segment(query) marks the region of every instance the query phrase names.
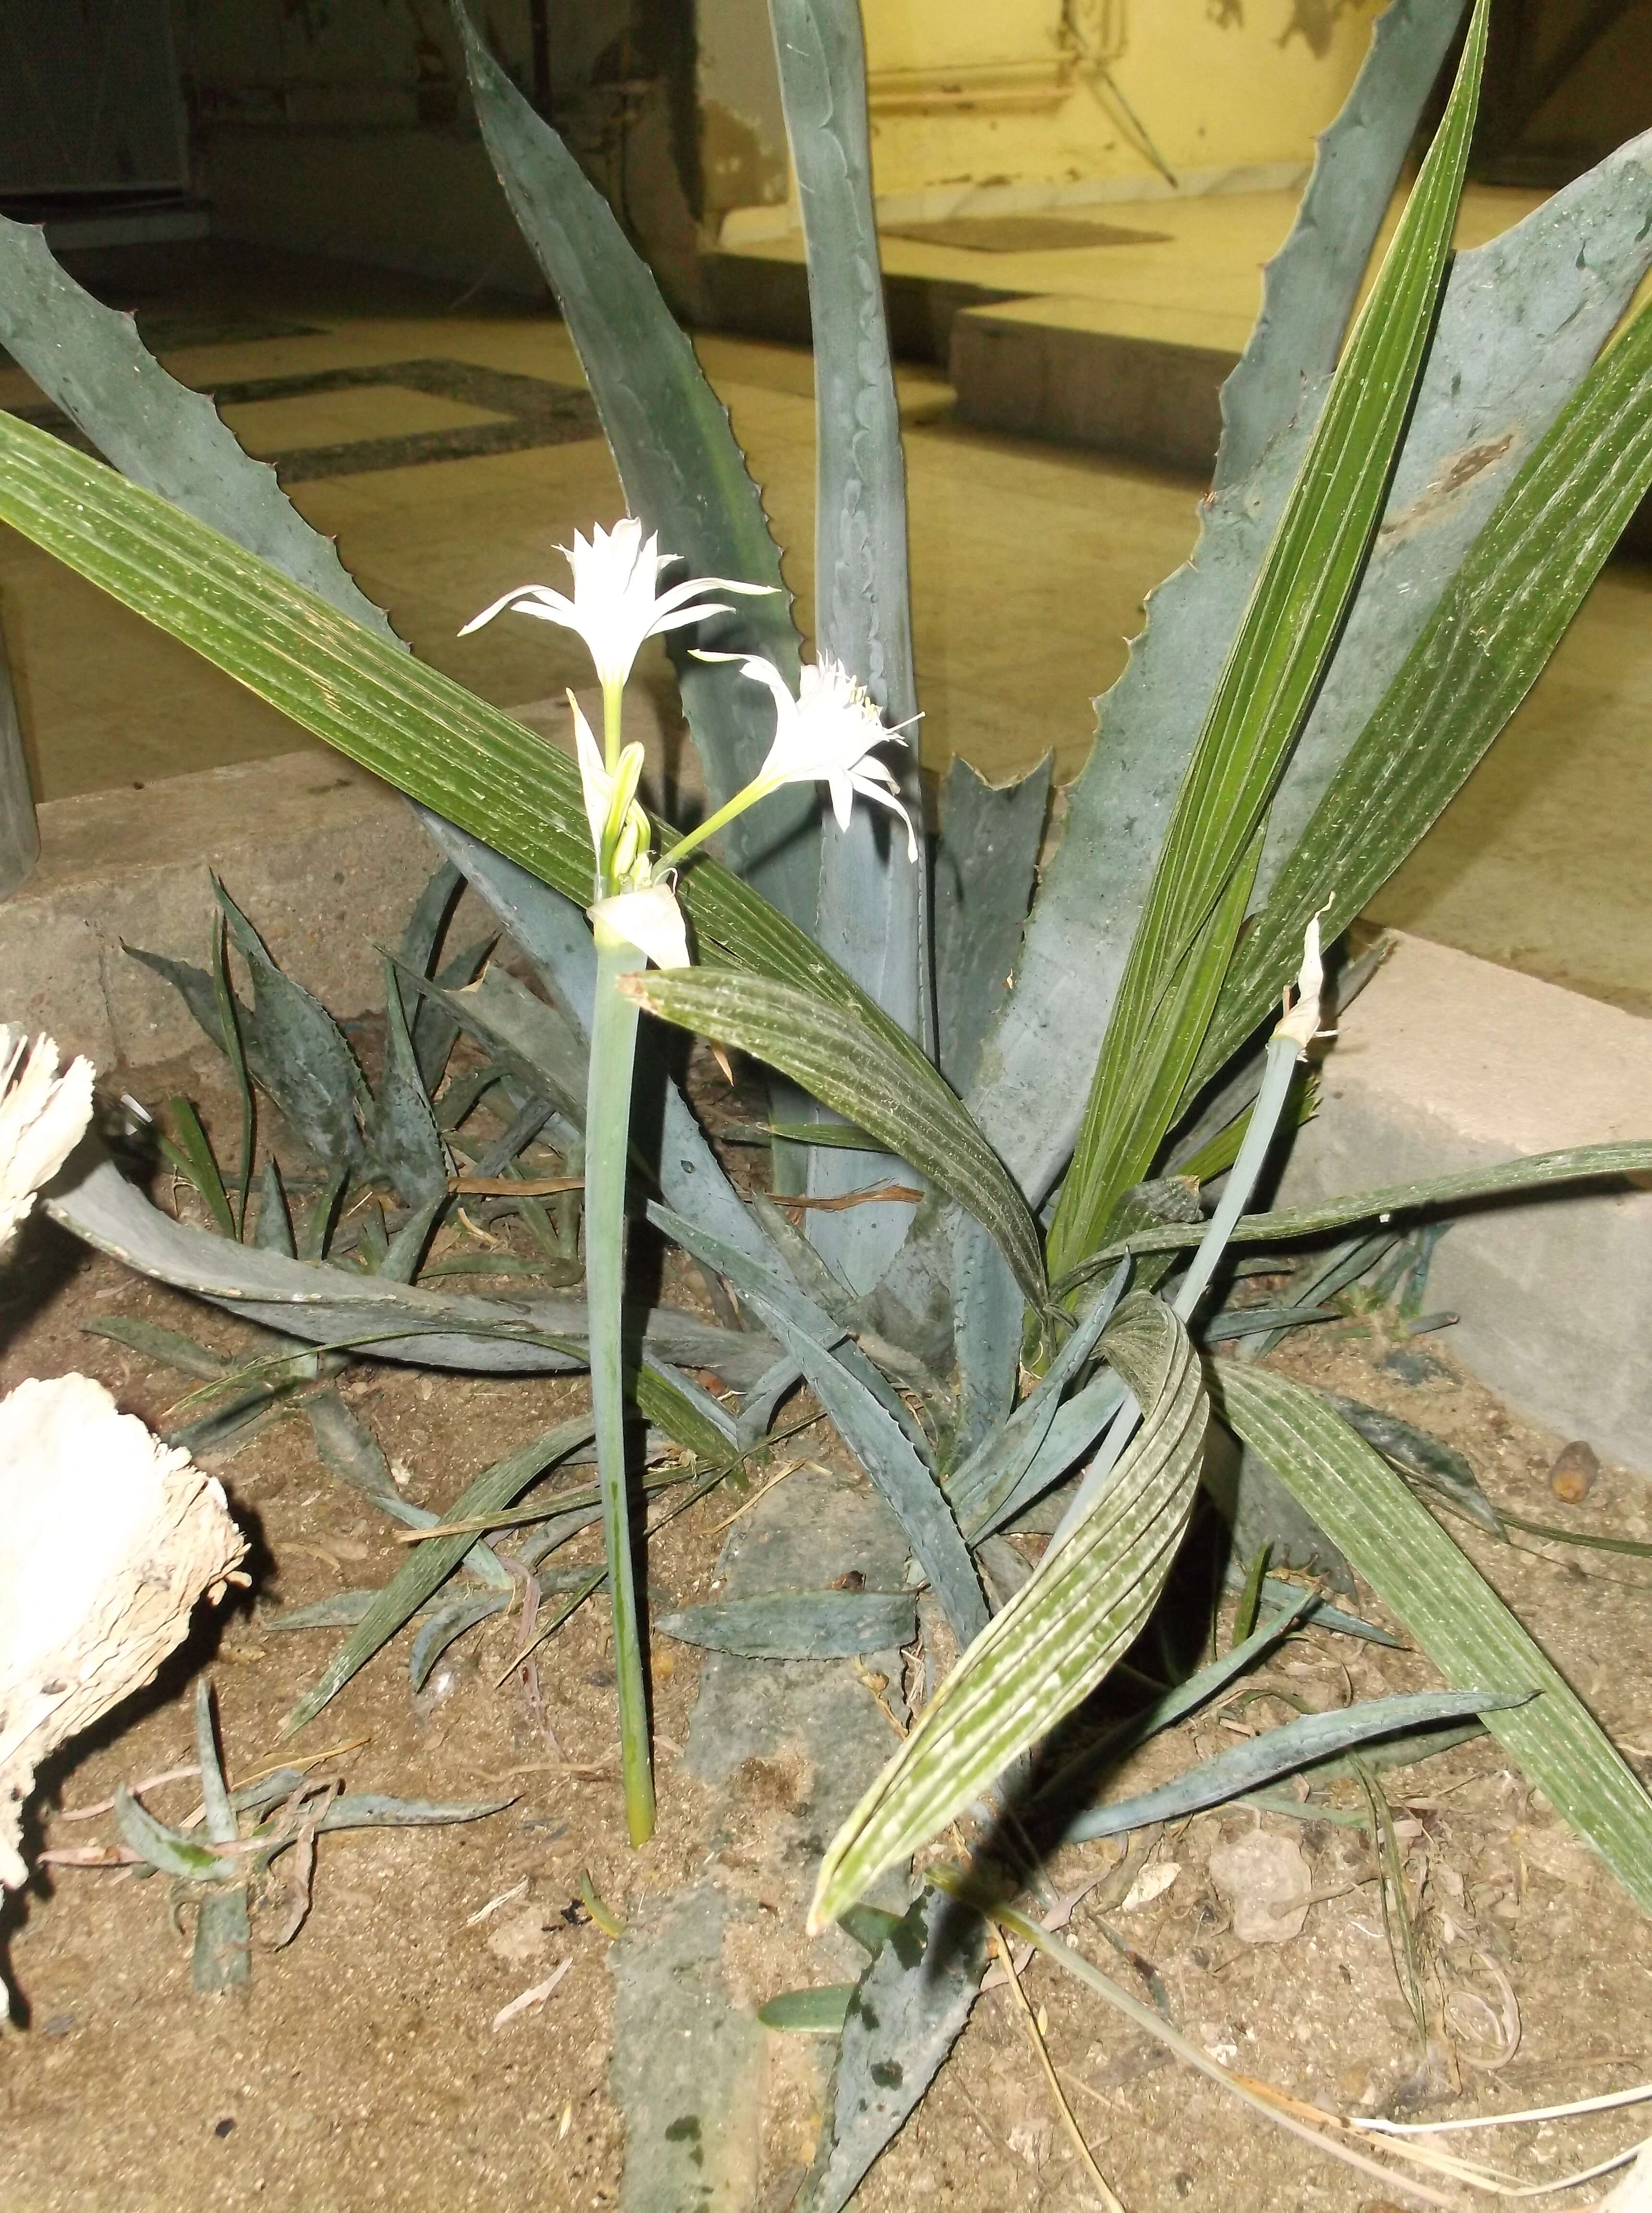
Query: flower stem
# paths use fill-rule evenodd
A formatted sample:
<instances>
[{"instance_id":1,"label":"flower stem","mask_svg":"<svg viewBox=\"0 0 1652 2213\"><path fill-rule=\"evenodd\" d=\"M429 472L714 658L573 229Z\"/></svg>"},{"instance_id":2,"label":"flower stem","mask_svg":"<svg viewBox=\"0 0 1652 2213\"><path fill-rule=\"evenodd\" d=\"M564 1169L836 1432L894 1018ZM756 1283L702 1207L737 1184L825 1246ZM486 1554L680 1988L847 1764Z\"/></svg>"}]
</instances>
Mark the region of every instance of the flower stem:
<instances>
[{"instance_id":1,"label":"flower stem","mask_svg":"<svg viewBox=\"0 0 1652 2213\"><path fill-rule=\"evenodd\" d=\"M622 722L623 684L604 683L603 690L605 767L612 777L617 770L622 741Z\"/></svg>"},{"instance_id":2,"label":"flower stem","mask_svg":"<svg viewBox=\"0 0 1652 2213\"><path fill-rule=\"evenodd\" d=\"M765 796L778 786L759 779L743 788L714 814L680 839L655 862L654 869L656 879L668 869L680 865L699 845L759 800Z\"/></svg>"},{"instance_id":3,"label":"flower stem","mask_svg":"<svg viewBox=\"0 0 1652 2213\"><path fill-rule=\"evenodd\" d=\"M596 932L598 963L589 1060L585 1181L585 1217L588 1320L593 1411L613 1622L625 1799L632 1845L645 1844L654 1832L655 1806L625 1456L621 1340L625 1228L624 1203L635 1046L639 1009L616 989L618 978L644 967L647 956L599 926Z\"/></svg>"}]
</instances>

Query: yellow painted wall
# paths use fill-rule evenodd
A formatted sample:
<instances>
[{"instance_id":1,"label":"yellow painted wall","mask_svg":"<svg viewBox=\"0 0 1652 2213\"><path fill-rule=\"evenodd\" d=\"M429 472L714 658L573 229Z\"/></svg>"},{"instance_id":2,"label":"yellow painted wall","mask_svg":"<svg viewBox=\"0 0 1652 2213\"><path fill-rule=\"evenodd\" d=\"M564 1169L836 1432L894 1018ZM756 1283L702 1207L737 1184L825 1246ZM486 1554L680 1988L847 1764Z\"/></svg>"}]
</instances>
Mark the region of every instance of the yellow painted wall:
<instances>
[{"instance_id":1,"label":"yellow painted wall","mask_svg":"<svg viewBox=\"0 0 1652 2213\"><path fill-rule=\"evenodd\" d=\"M1308 160L1314 138L1338 110L1368 47L1376 0L863 0L871 84L875 186L881 196L966 182L993 185L1151 174L1154 166L1088 53L1103 56L1119 90L1172 169L1193 172Z\"/></svg>"}]
</instances>

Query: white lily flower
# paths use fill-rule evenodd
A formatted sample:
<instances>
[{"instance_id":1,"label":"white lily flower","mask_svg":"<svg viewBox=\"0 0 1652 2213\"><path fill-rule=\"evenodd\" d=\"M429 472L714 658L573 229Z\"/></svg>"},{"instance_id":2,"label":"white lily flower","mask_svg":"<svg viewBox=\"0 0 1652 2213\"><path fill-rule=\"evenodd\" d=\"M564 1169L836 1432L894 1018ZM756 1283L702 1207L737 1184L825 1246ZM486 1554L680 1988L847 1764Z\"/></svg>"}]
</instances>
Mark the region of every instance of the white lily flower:
<instances>
[{"instance_id":1,"label":"white lily flower","mask_svg":"<svg viewBox=\"0 0 1652 2213\"><path fill-rule=\"evenodd\" d=\"M802 668L798 697L794 698L781 673L765 660L704 652L695 656L705 660L738 660L742 675L765 685L776 701L777 729L771 749L751 788L754 793L766 793L789 783L823 781L828 784L834 814L840 830L849 828L854 795L858 794L899 816L906 827L909 860L917 860L917 837L893 774L869 749L887 739L904 743L903 729L887 729L869 693L830 655Z\"/></svg>"},{"instance_id":2,"label":"white lily flower","mask_svg":"<svg viewBox=\"0 0 1652 2213\"><path fill-rule=\"evenodd\" d=\"M576 531L572 549L562 548L573 570L572 598L546 585L527 584L507 593L462 627L460 636L470 634L507 608L572 629L585 640L605 692L617 692L628 680L637 653L647 638L731 610L724 602L704 599L705 593L768 594L777 588L722 578L696 577L658 592L659 572L682 557L658 553L656 533L643 539L641 521L626 515L609 533L595 526L589 543Z\"/></svg>"},{"instance_id":3,"label":"white lily flower","mask_svg":"<svg viewBox=\"0 0 1652 2213\"><path fill-rule=\"evenodd\" d=\"M34 1194L58 1172L83 1133L91 1117L93 1069L85 1058L78 1058L58 1076L58 1049L52 1038L39 1036L31 1051L26 1033L0 1025L0 1252L5 1248L16 1228L32 1210Z\"/></svg>"},{"instance_id":4,"label":"white lily flower","mask_svg":"<svg viewBox=\"0 0 1652 2213\"><path fill-rule=\"evenodd\" d=\"M588 911L600 941L604 931L637 948L661 968L684 967L691 964L684 922L670 882L663 881L599 900Z\"/></svg>"}]
</instances>

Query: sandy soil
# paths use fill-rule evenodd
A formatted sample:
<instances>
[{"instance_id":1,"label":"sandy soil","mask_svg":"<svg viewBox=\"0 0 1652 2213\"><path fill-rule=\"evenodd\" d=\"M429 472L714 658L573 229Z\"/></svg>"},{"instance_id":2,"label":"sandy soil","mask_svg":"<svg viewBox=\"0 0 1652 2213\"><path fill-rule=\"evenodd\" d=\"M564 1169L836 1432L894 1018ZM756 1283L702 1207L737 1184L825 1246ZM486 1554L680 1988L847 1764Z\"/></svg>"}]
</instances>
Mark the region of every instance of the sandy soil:
<instances>
[{"instance_id":1,"label":"sandy soil","mask_svg":"<svg viewBox=\"0 0 1652 2213\"><path fill-rule=\"evenodd\" d=\"M267 1948L291 1906L281 1862L255 1908L253 1978L244 1994L202 2000L190 1990L190 1905L125 1872L45 1869L3 1922L20 2027L0 2043L0 2192L15 2213L101 2208L597 2206L620 2201L624 2132L608 2085L613 1997L604 1934L579 1901L583 1876L618 1916L689 1879L731 1820L758 1887L773 1777L745 1777L731 1813L679 1769L699 1665L691 1649L655 1642L661 1823L653 1844L632 1854L621 1837L605 1608L584 1606L539 1655L539 1719L516 1678L496 1688L516 1625L496 1621L470 1637L415 1699L399 1638L290 1748L277 1742L280 1720L331 1650L331 1635L279 1633L279 1609L384 1579L404 1556L387 1521L325 1471L301 1418L275 1424L221 1469L235 1511L256 1537L254 1590L198 1630L161 1679L44 1777L34 1844L59 1849L113 1839L110 1818L70 1815L192 1758L189 1698L204 1667L216 1686L232 1781L301 1753L360 1788L445 1801L516 1794L508 1810L472 1826L323 1838L308 1917L287 1949ZM1049 1870L1060 1890L1105 1877L1072 1918L1071 1940L1143 1995L1148 1962L1176 2021L1239 2069L1339 2111L1427 2118L1575 2099L1652 2077L1652 1960L1643 1917L1484 1738L1419 1767L1386 1772L1429 1989L1447 1995L1457 2041L1423 2053L1386 1942L1371 1848L1362 1828L1233 1808L1137 1838L1065 1851ZM1292 2208L1374 2213L1404 2194L1331 2165L1243 2112L1071 1981L1039 1963L1025 1977L1058 2076L1103 2172L1131 2213ZM1072 2209L1094 2204L1009 1991L986 1994L930 2096L862 2190L863 2208ZM1558 1446L1454 1371L1442 1338L1406 1381L1381 1336L1356 1322L1296 1337L1279 1364L1423 1424L1466 1450L1494 1500L1531 1518L1641 1539L1652 1535L1652 1493L1608 1467L1582 1505L1562 1505L1545 1482ZM1503 1545L1454 1532L1644 1770L1652 1742L1652 1573L1644 1562L1522 1538ZM105 1380L125 1407L160 1424L188 1384L83 1328L96 1315L142 1315L233 1351L240 1327L42 1232L6 1288L0 1385L76 1366ZM421 1503L442 1508L481 1467L579 1404L580 1381L494 1383L362 1366L343 1385ZM1152 1743L1126 1773L1143 1788L1296 1710L1434 1684L1425 1660L1314 1631L1291 1640L1247 1684L1280 1695L1226 1706ZM1213 1850L1261 1829L1304 1854L1314 1899L1299 1936L1247 1943L1208 1868ZM820 2123L820 2047L771 2037L759 2213L789 2205ZM716 1491L668 1526L649 1547L654 1606L706 1594L735 1497ZM1494 2155L1530 2177L1556 2176L1634 2139L1632 2115L1505 2133ZM799 1980L800 1932L775 1920L727 1963L753 2005ZM552 1997L494 2031L495 2015L569 1961ZM197 1795L186 1779L148 1794L162 1819L182 1820ZM1352 1814L1363 1801L1356 1784L1333 1785L1332 1803ZM594 1530L565 1557L597 1558Z\"/></svg>"}]
</instances>

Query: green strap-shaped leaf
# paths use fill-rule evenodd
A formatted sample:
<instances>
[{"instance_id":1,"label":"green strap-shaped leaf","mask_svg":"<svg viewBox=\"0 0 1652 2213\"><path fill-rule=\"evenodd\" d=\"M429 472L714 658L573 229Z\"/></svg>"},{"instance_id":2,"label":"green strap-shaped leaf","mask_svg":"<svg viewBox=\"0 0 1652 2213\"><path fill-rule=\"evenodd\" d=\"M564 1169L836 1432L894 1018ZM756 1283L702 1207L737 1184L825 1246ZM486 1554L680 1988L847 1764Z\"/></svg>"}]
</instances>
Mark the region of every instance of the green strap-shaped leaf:
<instances>
[{"instance_id":1,"label":"green strap-shaped leaf","mask_svg":"<svg viewBox=\"0 0 1652 2213\"><path fill-rule=\"evenodd\" d=\"M1541 672L1652 480L1652 311L1643 311L1576 391L1489 521L1312 818L1232 966L1186 1091L1191 1098L1262 1017L1295 958L1308 916L1331 900L1321 925L1328 939L1357 913L1443 811Z\"/></svg>"},{"instance_id":2,"label":"green strap-shaped leaf","mask_svg":"<svg viewBox=\"0 0 1652 2213\"><path fill-rule=\"evenodd\" d=\"M1454 1205L1573 1182L1652 1172L1652 1140L1626 1140L1524 1156L1494 1166L1382 1187L1327 1201L1242 1217L1230 1234L1231 1244L1265 1246L1313 1235L1364 1220L1388 1221L1393 1216L1424 1210L1448 1210ZM1113 1265L1125 1253L1161 1253L1197 1245L1204 1234L1203 1226L1168 1223L1135 1233L1095 1256L1081 1272L1088 1277Z\"/></svg>"},{"instance_id":3,"label":"green strap-shaped leaf","mask_svg":"<svg viewBox=\"0 0 1652 2213\"><path fill-rule=\"evenodd\" d=\"M1652 1911L1652 1799L1549 1659L1470 1562L1386 1462L1309 1389L1272 1372L1219 1361L1214 1369L1223 1417L1269 1464L1326 1530L1451 1683L1535 1695L1517 1708L1485 1711L1485 1724L1572 1826L1593 1846L1641 1905Z\"/></svg>"},{"instance_id":4,"label":"green strap-shaped leaf","mask_svg":"<svg viewBox=\"0 0 1652 2213\"><path fill-rule=\"evenodd\" d=\"M667 581L708 574L776 587L773 597L742 598L732 611L668 640L711 804L721 805L754 776L774 732L770 698L730 665L695 661L690 647L763 655L796 686L799 653L775 544L728 421L649 269L556 131L533 110L488 50L461 5L454 6L483 137L520 229L553 289L582 364L631 509L681 562ZM729 827L725 850L798 926L814 921L819 861L818 804L812 788L794 786Z\"/></svg>"},{"instance_id":5,"label":"green strap-shaped leaf","mask_svg":"<svg viewBox=\"0 0 1652 2213\"><path fill-rule=\"evenodd\" d=\"M298 724L584 906L590 896L589 838L576 765L562 752L381 635L374 634L240 546L43 431L0 412L0 518L143 618L199 653ZM810 939L764 899L716 863L700 857L684 877L683 899L698 937L735 964L771 972L854 1009L881 1033L904 1034Z\"/></svg>"},{"instance_id":6,"label":"green strap-shaped leaf","mask_svg":"<svg viewBox=\"0 0 1652 2213\"><path fill-rule=\"evenodd\" d=\"M1135 1294L1124 1303L1102 1340L1103 1350L1145 1411L1143 1426L1091 1512L972 1643L917 1727L834 1838L821 1867L810 1917L811 1928L821 1927L859 1898L881 1870L919 1846L1094 1688L1134 1637L1155 1601L1186 1526L1197 1486L1208 1407L1198 1357L1176 1315L1150 1295Z\"/></svg>"},{"instance_id":7,"label":"green strap-shaped leaf","mask_svg":"<svg viewBox=\"0 0 1652 2213\"><path fill-rule=\"evenodd\" d=\"M627 980L625 987L649 1011L688 1030L736 1046L783 1072L822 1102L877 1137L969 1210L991 1233L1029 1301L1041 1308L1047 1295L1037 1228L1022 1197L954 1093L922 1057L890 1048L884 1036L829 1003L769 979L699 968L648 972Z\"/></svg>"},{"instance_id":8,"label":"green strap-shaped leaf","mask_svg":"<svg viewBox=\"0 0 1652 2213\"><path fill-rule=\"evenodd\" d=\"M144 349L131 315L102 306L58 265L41 227L0 219L0 344L125 478L152 491L248 548L370 630L395 643L387 616L363 594L341 565L334 543L304 521L281 490L272 466L246 454L207 397L176 382Z\"/></svg>"},{"instance_id":9,"label":"green strap-shaped leaf","mask_svg":"<svg viewBox=\"0 0 1652 2213\"><path fill-rule=\"evenodd\" d=\"M1263 307L1244 355L1221 389L1222 433L1214 479L1217 493L1241 482L1298 411L1304 385L1328 375L1423 108L1462 12L1464 0L1395 0L1376 21L1367 58L1336 122L1317 139L1314 170L1291 233L1265 271Z\"/></svg>"},{"instance_id":10,"label":"green strap-shaped leaf","mask_svg":"<svg viewBox=\"0 0 1652 2213\"><path fill-rule=\"evenodd\" d=\"M1120 1192L1148 1172L1199 1050L1244 909L1233 887L1255 867L1259 836L1278 775L1304 723L1360 580L1403 436L1446 271L1485 47L1488 0L1478 0L1451 99L1381 270L1349 342L1220 680L1173 815L1119 991L1050 1238L1053 1265L1070 1265L1097 1244ZM1173 1018L1161 1011L1180 997Z\"/></svg>"}]
</instances>

